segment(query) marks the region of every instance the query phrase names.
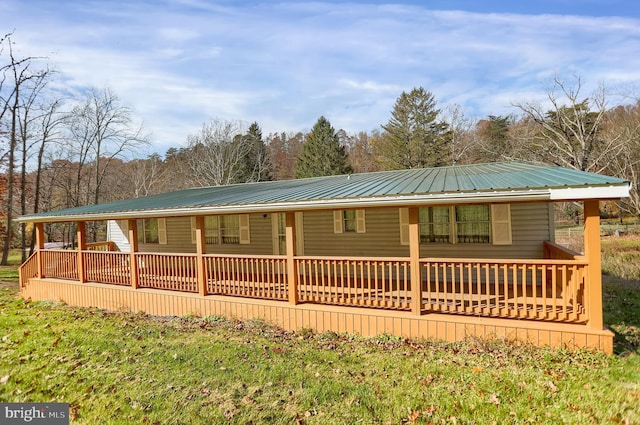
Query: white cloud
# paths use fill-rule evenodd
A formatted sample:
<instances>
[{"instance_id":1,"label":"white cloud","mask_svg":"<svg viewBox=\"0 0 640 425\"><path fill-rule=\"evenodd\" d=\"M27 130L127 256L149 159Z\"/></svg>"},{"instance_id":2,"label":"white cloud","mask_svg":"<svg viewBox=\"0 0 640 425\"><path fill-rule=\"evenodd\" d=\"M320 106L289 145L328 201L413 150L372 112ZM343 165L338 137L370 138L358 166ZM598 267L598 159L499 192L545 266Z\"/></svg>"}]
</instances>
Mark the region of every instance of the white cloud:
<instances>
[{"instance_id":1,"label":"white cloud","mask_svg":"<svg viewBox=\"0 0 640 425\"><path fill-rule=\"evenodd\" d=\"M159 4L144 1L116 2L62 2L5 0L0 6L0 13L17 28L14 38L21 51L33 55L49 55L54 66L64 74L65 81L79 90L84 87L109 85L126 104L132 105L153 133L160 152L183 141L211 117L259 122L265 133L310 129L321 114L327 116L335 127L354 132L377 128L388 120L394 101L401 93L419 85L434 93L442 109L448 103L459 103L468 116L504 115L514 111L511 102L544 97L545 89L555 75L581 75L587 90L601 81L615 85L640 82L640 20L633 18L615 18L566 15L528 15L429 10L425 7L396 4L257 2L240 6L230 1L168 0Z\"/></svg>"}]
</instances>

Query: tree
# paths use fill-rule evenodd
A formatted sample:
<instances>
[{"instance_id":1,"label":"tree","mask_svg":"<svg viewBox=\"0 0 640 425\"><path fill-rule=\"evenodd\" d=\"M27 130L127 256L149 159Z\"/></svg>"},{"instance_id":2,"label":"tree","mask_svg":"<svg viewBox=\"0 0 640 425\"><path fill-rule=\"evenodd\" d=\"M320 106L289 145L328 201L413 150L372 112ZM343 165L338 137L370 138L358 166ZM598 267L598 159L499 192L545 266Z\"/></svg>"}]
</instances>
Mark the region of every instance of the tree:
<instances>
[{"instance_id":1,"label":"tree","mask_svg":"<svg viewBox=\"0 0 640 425\"><path fill-rule=\"evenodd\" d=\"M604 86L600 85L589 97L582 97L582 82L578 76L573 84L566 83L556 77L552 87L546 95L552 108L548 109L536 103L525 102L516 104L530 122L530 131L525 134L522 142L528 147L527 151L533 158L565 167L590 172L601 172L607 166L605 156L618 154L622 147L618 139L603 140L600 133L607 109L607 100Z\"/></svg>"},{"instance_id":2,"label":"tree","mask_svg":"<svg viewBox=\"0 0 640 425\"><path fill-rule=\"evenodd\" d=\"M70 147L77 157L79 164L78 170L77 191L80 195L82 183L81 179L83 168L88 165L92 166L91 181L85 185L90 189L86 192L92 194L92 199L78 200L82 204L98 204L101 199L102 183L112 161L126 154L148 144L148 137L144 135L142 125L135 126L133 112L129 107L122 104L119 99L108 87L102 90L93 89L88 92L83 102L72 110L68 119L70 134Z\"/></svg>"},{"instance_id":3,"label":"tree","mask_svg":"<svg viewBox=\"0 0 640 425\"><path fill-rule=\"evenodd\" d=\"M242 136L239 143L246 144L245 148L248 152L239 165L240 169L238 180L242 182L267 181L272 179L271 174L271 168L265 143L262 136L262 132L257 122L255 122L250 125L246 134Z\"/></svg>"},{"instance_id":4,"label":"tree","mask_svg":"<svg viewBox=\"0 0 640 425\"><path fill-rule=\"evenodd\" d=\"M478 141L473 130L473 124L471 120L466 117L460 105L455 104L445 108L443 120L447 123L449 130L449 136L450 160L452 165L474 162L473 152L477 147Z\"/></svg>"},{"instance_id":5,"label":"tree","mask_svg":"<svg viewBox=\"0 0 640 425\"><path fill-rule=\"evenodd\" d=\"M450 135L447 123L438 120L440 110L436 108L436 102L433 94L420 87L412 89L409 93L403 92L396 101L391 118L387 124L382 126L384 131L379 139L375 139L373 147L378 161L384 169L403 169L418 168L444 165L450 163Z\"/></svg>"},{"instance_id":6,"label":"tree","mask_svg":"<svg viewBox=\"0 0 640 425\"><path fill-rule=\"evenodd\" d=\"M192 186L215 186L246 182L247 174L251 167L247 165L247 157L252 155L255 140L245 137L245 124L240 121L225 121L216 119L204 124L200 133L188 136L188 149L186 153L187 161L192 177ZM256 178L251 174L250 178Z\"/></svg>"},{"instance_id":7,"label":"tree","mask_svg":"<svg viewBox=\"0 0 640 425\"><path fill-rule=\"evenodd\" d=\"M0 134L6 134L8 138L8 148L6 157L7 165L7 194L3 209L3 214L6 220L6 232L0 264L7 265L8 255L14 238L13 223L16 196L20 191L21 212L26 212L26 162L30 143L28 126L30 123L29 112L39 94L49 70L31 70L34 64L38 58L32 57L17 58L13 47L12 34L6 34L0 41L0 56L4 51L5 46L8 52L8 63L0 66ZM24 257L24 249L26 244L25 233L23 225L21 239ZM17 173L21 170L20 179ZM21 166L16 164L20 160Z\"/></svg>"},{"instance_id":8,"label":"tree","mask_svg":"<svg viewBox=\"0 0 640 425\"><path fill-rule=\"evenodd\" d=\"M501 116L489 115L486 119L480 120L477 124L476 130L481 146L478 155L483 162L491 162L500 160L509 159L512 153L512 149L509 145L510 136L509 132L513 121L510 116Z\"/></svg>"},{"instance_id":9,"label":"tree","mask_svg":"<svg viewBox=\"0 0 640 425\"><path fill-rule=\"evenodd\" d=\"M294 134L283 132L279 134L275 133L268 136L267 153L268 151L269 161L272 167L272 175L275 180L284 180L294 178L297 159L301 154L304 143L304 135L300 132Z\"/></svg>"},{"instance_id":10,"label":"tree","mask_svg":"<svg viewBox=\"0 0 640 425\"><path fill-rule=\"evenodd\" d=\"M351 167L348 163L348 158L344 146L340 145L339 138L336 132L327 119L322 115L314 126L311 132L306 135L301 155L298 158L295 171L295 178L302 178L335 175L346 174L353 172Z\"/></svg>"}]
</instances>

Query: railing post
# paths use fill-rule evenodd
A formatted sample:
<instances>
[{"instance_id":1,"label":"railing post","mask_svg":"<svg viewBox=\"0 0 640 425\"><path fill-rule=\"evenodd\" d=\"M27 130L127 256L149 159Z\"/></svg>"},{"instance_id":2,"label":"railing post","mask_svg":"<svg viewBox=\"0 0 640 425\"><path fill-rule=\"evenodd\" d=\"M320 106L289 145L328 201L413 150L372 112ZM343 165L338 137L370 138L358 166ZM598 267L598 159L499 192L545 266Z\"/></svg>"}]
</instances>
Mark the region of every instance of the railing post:
<instances>
[{"instance_id":1,"label":"railing post","mask_svg":"<svg viewBox=\"0 0 640 425\"><path fill-rule=\"evenodd\" d=\"M136 256L137 251L138 253L138 240L137 219L129 219L128 222L128 236L130 247L130 255L129 259L130 271L130 275L131 285L132 289L138 289L139 285L139 281L138 266Z\"/></svg>"},{"instance_id":2,"label":"railing post","mask_svg":"<svg viewBox=\"0 0 640 425\"><path fill-rule=\"evenodd\" d=\"M588 263L587 278L588 291L587 292L589 298L587 301L588 326L593 329L603 329L602 295L601 255L599 200L584 200L584 251L585 257Z\"/></svg>"},{"instance_id":3,"label":"railing post","mask_svg":"<svg viewBox=\"0 0 640 425\"><path fill-rule=\"evenodd\" d=\"M86 250L86 222L80 220L77 224L77 242L78 246L77 261L77 267L78 279L80 283L84 283L86 279L84 267L84 260L83 251Z\"/></svg>"},{"instance_id":4,"label":"railing post","mask_svg":"<svg viewBox=\"0 0 640 425\"><path fill-rule=\"evenodd\" d=\"M297 266L295 261L296 251L296 242L295 237L296 233L295 224L295 212L287 212L285 219L286 228L285 232L286 240L286 250L287 272L289 303L294 305L298 303L298 293L297 289L298 285L298 275Z\"/></svg>"},{"instance_id":5,"label":"railing post","mask_svg":"<svg viewBox=\"0 0 640 425\"><path fill-rule=\"evenodd\" d=\"M207 295L207 282L204 255L206 252L205 227L205 220L204 216L196 216L196 226L195 230L196 234L197 269L196 272L198 289L201 296Z\"/></svg>"},{"instance_id":6,"label":"railing post","mask_svg":"<svg viewBox=\"0 0 640 425\"><path fill-rule=\"evenodd\" d=\"M35 234L36 239L35 243L36 247L37 274L37 278L44 278L44 273L43 264L42 251L44 248L44 223L36 223L35 226L36 231Z\"/></svg>"},{"instance_id":7,"label":"railing post","mask_svg":"<svg viewBox=\"0 0 640 425\"><path fill-rule=\"evenodd\" d=\"M410 262L411 288L411 309L413 314L420 315L422 308L422 288L420 264L420 240L419 217L419 211L417 207L411 207L409 210L409 240Z\"/></svg>"}]
</instances>

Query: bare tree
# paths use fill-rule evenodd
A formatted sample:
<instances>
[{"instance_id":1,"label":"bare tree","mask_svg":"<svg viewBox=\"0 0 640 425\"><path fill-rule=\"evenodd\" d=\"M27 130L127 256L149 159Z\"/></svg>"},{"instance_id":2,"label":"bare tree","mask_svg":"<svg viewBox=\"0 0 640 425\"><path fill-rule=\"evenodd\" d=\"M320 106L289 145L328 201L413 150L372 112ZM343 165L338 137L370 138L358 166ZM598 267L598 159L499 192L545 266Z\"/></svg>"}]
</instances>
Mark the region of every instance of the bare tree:
<instances>
[{"instance_id":1,"label":"bare tree","mask_svg":"<svg viewBox=\"0 0 640 425\"><path fill-rule=\"evenodd\" d=\"M92 193L92 199L78 200L79 203L99 203L102 189L102 183L111 161L148 144L148 136L144 134L142 125L134 125L133 111L129 107L122 105L119 99L108 87L100 91L95 89L90 90L83 102L72 110L68 119L68 125L70 132L70 145L74 152L79 164L77 172L77 194L81 193L84 167L91 164L93 169L91 182L86 183L90 190L86 193Z\"/></svg>"},{"instance_id":2,"label":"bare tree","mask_svg":"<svg viewBox=\"0 0 640 425\"><path fill-rule=\"evenodd\" d=\"M213 119L209 123L205 123L199 133L188 136L188 146L187 161L192 177L192 186L217 186L241 182L245 170L244 161L251 154L252 146L243 135L246 131L243 123L239 121L234 122L217 119Z\"/></svg>"},{"instance_id":3,"label":"bare tree","mask_svg":"<svg viewBox=\"0 0 640 425\"><path fill-rule=\"evenodd\" d=\"M33 57L18 58L13 47L12 34L6 34L0 41L0 54L3 54L6 48L8 55L8 64L0 66L0 125L6 126L9 140L7 154L7 196L4 208L4 214L6 218L6 232L0 264L6 265L13 237L13 219L17 189L21 189L21 211L25 213L26 197L25 187L27 154L29 143L28 125L30 121L29 112L42 87L49 70L39 70L33 71L32 67L39 58ZM21 175L19 180L16 171L17 159L21 159ZM25 233L23 227L22 238L23 249L25 244ZM20 186L16 188L16 182L20 181Z\"/></svg>"},{"instance_id":4,"label":"bare tree","mask_svg":"<svg viewBox=\"0 0 640 425\"><path fill-rule=\"evenodd\" d=\"M572 85L555 77L552 88L546 93L550 106L545 107L537 103L528 102L515 104L525 115L532 125L522 141L527 144L530 152L540 160L583 171L600 172L606 167L605 156L620 151L621 145L617 139L603 139L600 133L607 109L607 98L604 86L600 85L589 97L583 97L582 92L583 84L578 76Z\"/></svg>"},{"instance_id":5,"label":"bare tree","mask_svg":"<svg viewBox=\"0 0 640 425\"><path fill-rule=\"evenodd\" d=\"M472 120L466 117L460 105L455 104L446 107L442 113L443 121L448 124L450 139L450 157L452 165L463 163L472 162L468 155L478 146L478 140L474 131L474 124Z\"/></svg>"}]
</instances>

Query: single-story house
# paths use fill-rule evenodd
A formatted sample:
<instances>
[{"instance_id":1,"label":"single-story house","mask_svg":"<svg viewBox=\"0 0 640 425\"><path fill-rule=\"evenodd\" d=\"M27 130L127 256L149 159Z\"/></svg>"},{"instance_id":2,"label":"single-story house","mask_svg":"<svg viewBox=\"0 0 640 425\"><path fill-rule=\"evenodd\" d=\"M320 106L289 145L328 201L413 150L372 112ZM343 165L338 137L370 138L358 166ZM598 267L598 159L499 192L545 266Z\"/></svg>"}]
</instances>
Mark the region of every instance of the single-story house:
<instances>
[{"instance_id":1,"label":"single-story house","mask_svg":"<svg viewBox=\"0 0 640 425\"><path fill-rule=\"evenodd\" d=\"M602 316L599 201L629 197L630 182L621 179L536 163L507 162L367 173L189 189L146 197L23 216L18 221L35 223L37 251L20 268L21 295L26 298L60 300L72 305L138 311L159 315L221 315L242 318L259 318L288 329L312 328L316 330L376 335L385 333L408 337L459 340L469 336L509 338L541 345L597 348L611 353L613 334L604 327ZM584 253L575 253L554 243L553 202L580 201L584 208ZM78 250L44 249L44 223L77 222ZM86 243L86 222L107 221L108 242Z\"/></svg>"}]
</instances>

